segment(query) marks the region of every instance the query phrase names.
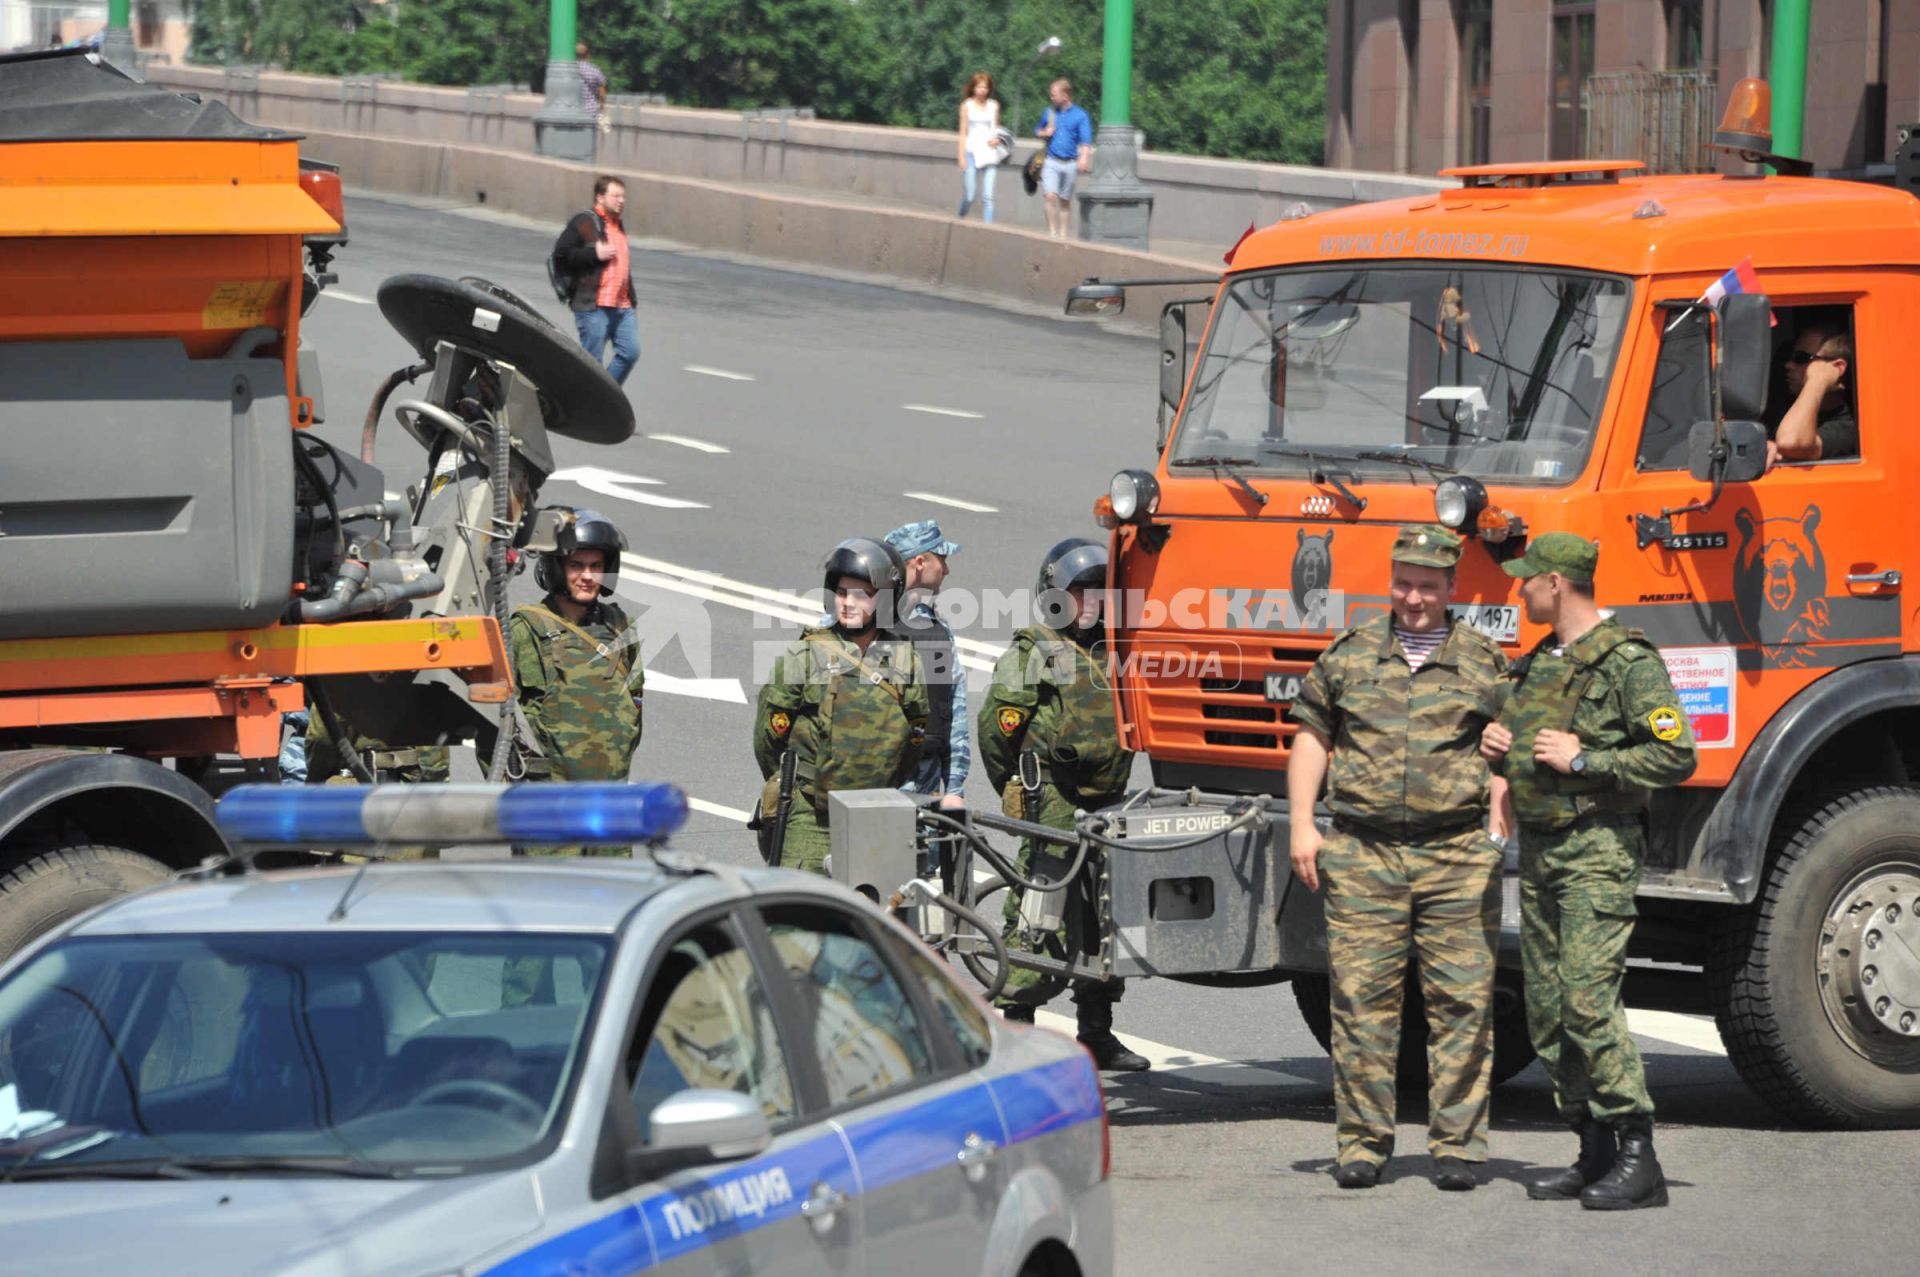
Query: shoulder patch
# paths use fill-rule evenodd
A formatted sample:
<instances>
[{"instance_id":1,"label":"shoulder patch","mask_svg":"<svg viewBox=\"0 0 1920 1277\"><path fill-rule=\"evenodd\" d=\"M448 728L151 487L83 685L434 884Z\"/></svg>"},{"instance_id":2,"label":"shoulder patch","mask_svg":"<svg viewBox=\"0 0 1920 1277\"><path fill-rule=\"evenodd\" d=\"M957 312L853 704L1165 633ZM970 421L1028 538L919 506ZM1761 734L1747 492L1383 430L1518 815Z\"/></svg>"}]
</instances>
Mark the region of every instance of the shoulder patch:
<instances>
[{"instance_id":1,"label":"shoulder patch","mask_svg":"<svg viewBox=\"0 0 1920 1277\"><path fill-rule=\"evenodd\" d=\"M775 710L770 713L767 726L770 732L777 737L784 737L790 730L792 723L791 716L784 710Z\"/></svg>"},{"instance_id":2,"label":"shoulder patch","mask_svg":"<svg viewBox=\"0 0 1920 1277\"><path fill-rule=\"evenodd\" d=\"M1001 733L1006 736L1012 736L1020 730L1029 716L1030 711L1025 708L1016 706L1004 706L998 711L996 720Z\"/></svg>"},{"instance_id":3,"label":"shoulder patch","mask_svg":"<svg viewBox=\"0 0 1920 1277\"><path fill-rule=\"evenodd\" d=\"M1646 717L1655 738L1666 743L1679 739L1684 731L1684 719L1676 708L1669 706L1661 706L1651 711Z\"/></svg>"}]
</instances>

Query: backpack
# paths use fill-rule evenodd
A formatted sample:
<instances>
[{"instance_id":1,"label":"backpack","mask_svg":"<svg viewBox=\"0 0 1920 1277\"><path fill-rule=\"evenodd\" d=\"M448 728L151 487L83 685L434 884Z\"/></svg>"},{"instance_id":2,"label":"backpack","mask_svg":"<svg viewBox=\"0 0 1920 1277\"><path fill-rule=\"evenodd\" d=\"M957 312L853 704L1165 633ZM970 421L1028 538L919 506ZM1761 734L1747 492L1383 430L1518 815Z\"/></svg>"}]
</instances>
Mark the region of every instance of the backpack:
<instances>
[{"instance_id":1,"label":"backpack","mask_svg":"<svg viewBox=\"0 0 1920 1277\"><path fill-rule=\"evenodd\" d=\"M576 219L571 219L557 238L546 260L548 277L558 299L564 303L571 303L579 277L562 264L561 255L566 246L565 241ZM605 238L604 222L597 213L591 213L599 240Z\"/></svg>"}]
</instances>

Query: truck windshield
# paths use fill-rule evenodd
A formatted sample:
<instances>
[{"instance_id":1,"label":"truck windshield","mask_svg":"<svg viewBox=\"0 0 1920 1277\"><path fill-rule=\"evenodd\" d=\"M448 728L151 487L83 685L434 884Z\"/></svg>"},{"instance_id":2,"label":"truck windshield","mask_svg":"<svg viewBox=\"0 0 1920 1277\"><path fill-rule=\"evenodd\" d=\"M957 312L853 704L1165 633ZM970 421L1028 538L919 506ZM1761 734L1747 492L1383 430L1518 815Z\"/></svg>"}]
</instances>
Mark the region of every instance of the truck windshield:
<instances>
[{"instance_id":1,"label":"truck windshield","mask_svg":"<svg viewBox=\"0 0 1920 1277\"><path fill-rule=\"evenodd\" d=\"M189 1176L200 1172L442 1176L512 1164L532 1157L559 1124L606 961L603 937L544 934L405 934L341 932L75 938L48 948L0 984L0 1180L63 1175Z\"/></svg>"},{"instance_id":2,"label":"truck windshield","mask_svg":"<svg viewBox=\"0 0 1920 1277\"><path fill-rule=\"evenodd\" d=\"M1256 459L1260 470L1299 474L1335 459L1353 473L1404 471L1426 480L1447 469L1498 480L1551 486L1568 482L1585 464L1622 338L1630 293L1623 278L1536 270L1394 265L1369 268L1284 272L1243 278L1229 284L1193 381L1171 461L1227 453Z\"/></svg>"}]
</instances>

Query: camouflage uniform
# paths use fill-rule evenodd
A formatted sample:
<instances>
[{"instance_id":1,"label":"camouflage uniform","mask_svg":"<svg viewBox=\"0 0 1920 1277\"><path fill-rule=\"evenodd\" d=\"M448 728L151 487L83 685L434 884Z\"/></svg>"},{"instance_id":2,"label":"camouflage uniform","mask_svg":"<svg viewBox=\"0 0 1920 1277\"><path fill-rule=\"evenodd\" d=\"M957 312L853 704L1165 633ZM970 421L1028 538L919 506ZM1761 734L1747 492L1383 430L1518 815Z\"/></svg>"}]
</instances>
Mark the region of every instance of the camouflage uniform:
<instances>
[{"instance_id":1,"label":"camouflage uniform","mask_svg":"<svg viewBox=\"0 0 1920 1277\"><path fill-rule=\"evenodd\" d=\"M911 642L882 635L875 638L864 653L837 628L809 627L779 658L769 682L761 688L753 721L753 751L767 784L760 803L761 819L774 818L781 755L791 748L797 756L796 784L779 864L820 873L829 854L828 795L835 790L896 788L909 781L918 765L930 709L929 694L919 658Z\"/></svg>"},{"instance_id":2,"label":"camouflage uniform","mask_svg":"<svg viewBox=\"0 0 1920 1277\"><path fill-rule=\"evenodd\" d=\"M1589 1117L1607 1124L1653 1116L1640 1059L1627 1029L1621 990L1645 845L1645 809L1650 790L1676 785L1691 775L1697 758L1690 730L1657 650L1643 636L1607 618L1562 651L1543 645L1511 670L1507 703L1498 720L1514 734L1504 766L1520 831L1522 943L1529 1033L1552 1083L1559 1112L1576 1128ZM1580 740L1584 771L1568 776L1533 760L1533 741L1540 729L1572 731Z\"/></svg>"},{"instance_id":3,"label":"camouflage uniform","mask_svg":"<svg viewBox=\"0 0 1920 1277\"><path fill-rule=\"evenodd\" d=\"M1456 623L1417 671L1412 671L1388 613L1347 630L1318 658L1290 712L1295 721L1324 737L1330 746L1327 802L1335 821L1321 848L1331 985L1332 1043L1339 1162L1385 1163L1393 1152L1399 1042L1409 959L1415 953L1429 1026L1429 1151L1435 1156L1485 1162L1492 1064L1491 1009L1499 917L1501 852L1484 831L1490 776L1477 748L1507 662L1498 646L1470 626ZM1433 567L1452 567L1460 540L1442 528L1410 528L1394 545L1394 558Z\"/></svg>"},{"instance_id":4,"label":"camouflage uniform","mask_svg":"<svg viewBox=\"0 0 1920 1277\"><path fill-rule=\"evenodd\" d=\"M399 762L379 770L387 777L405 783L443 783L450 777L450 750L446 745L391 747L382 739L353 729L352 723L342 723L352 734L353 749L363 759L371 752L392 754ZM324 717L316 711L309 714L305 738L306 784L322 784L341 778L341 772L350 773L345 779L357 782L358 777L351 774L345 755L338 749L326 727Z\"/></svg>"},{"instance_id":5,"label":"camouflage uniform","mask_svg":"<svg viewBox=\"0 0 1920 1277\"><path fill-rule=\"evenodd\" d=\"M977 737L988 778L1003 797L1003 810L1013 818L1029 819L1019 772L1020 755L1031 747L1042 764L1036 823L1071 831L1077 810L1094 810L1117 802L1124 794L1134 755L1121 746L1110 681L1103 660L1094 652L1098 637L1083 643L1067 632L1037 625L1021 630L996 665L993 682L977 718ZM1045 952L1057 958L1092 955L1098 951L1098 920L1089 886L1097 875L1096 850L1063 901L1061 928L1040 942ZM1059 994L1066 980L1013 966L998 1001L1002 1007L1038 1007ZM1070 866L1061 847L1023 843L1017 864L1026 876L1056 878ZM1117 981L1074 981L1076 1003L1109 1007L1119 999L1123 985ZM1021 888L1009 886L1003 914L1011 946L1026 947L1020 933Z\"/></svg>"},{"instance_id":6,"label":"camouflage uniform","mask_svg":"<svg viewBox=\"0 0 1920 1277\"><path fill-rule=\"evenodd\" d=\"M637 639L622 608L604 601L594 602L579 625L566 620L556 596L549 594L541 604L517 608L509 622L510 657L520 706L542 756L527 759L528 780L626 781L642 734L643 671L639 668ZM621 845L579 848L531 848L532 855L627 855L630 849Z\"/></svg>"}]
</instances>

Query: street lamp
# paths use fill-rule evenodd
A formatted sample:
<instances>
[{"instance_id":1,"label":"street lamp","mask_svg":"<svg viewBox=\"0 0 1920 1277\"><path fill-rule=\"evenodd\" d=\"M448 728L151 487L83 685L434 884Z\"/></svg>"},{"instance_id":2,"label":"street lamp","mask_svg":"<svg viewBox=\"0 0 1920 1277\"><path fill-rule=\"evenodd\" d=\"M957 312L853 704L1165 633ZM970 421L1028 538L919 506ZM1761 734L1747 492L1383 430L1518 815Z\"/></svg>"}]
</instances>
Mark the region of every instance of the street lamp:
<instances>
[{"instance_id":1,"label":"street lamp","mask_svg":"<svg viewBox=\"0 0 1920 1277\"><path fill-rule=\"evenodd\" d=\"M1136 132L1130 121L1131 104L1134 0L1105 0L1101 117L1095 141L1091 179L1079 193L1080 238L1143 251L1147 250L1153 193L1137 176Z\"/></svg>"},{"instance_id":2,"label":"street lamp","mask_svg":"<svg viewBox=\"0 0 1920 1277\"><path fill-rule=\"evenodd\" d=\"M1045 39L1025 61L1013 86L1013 106L1008 128L1018 137L1020 125L1020 107L1023 85L1030 72L1040 59L1058 52L1062 45L1062 39L1056 35Z\"/></svg>"}]
</instances>

